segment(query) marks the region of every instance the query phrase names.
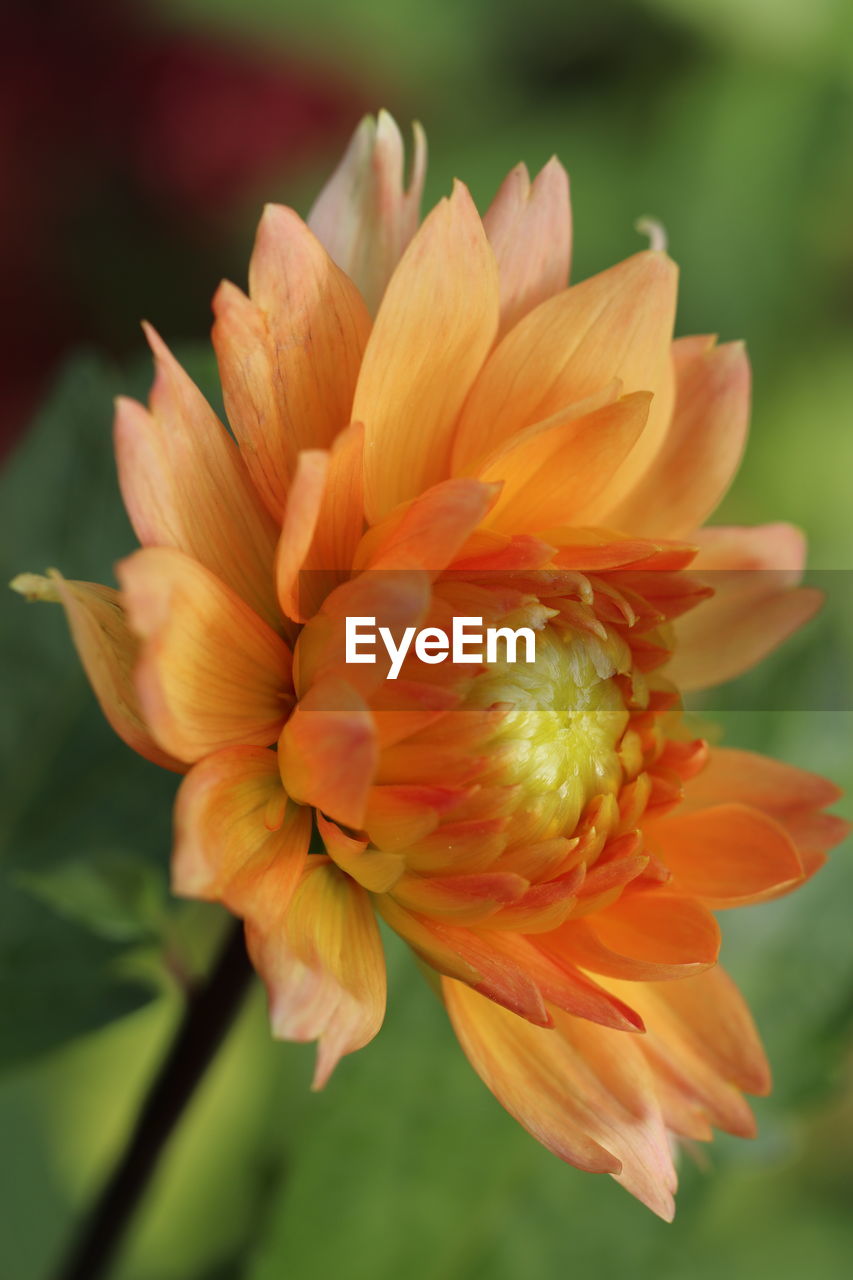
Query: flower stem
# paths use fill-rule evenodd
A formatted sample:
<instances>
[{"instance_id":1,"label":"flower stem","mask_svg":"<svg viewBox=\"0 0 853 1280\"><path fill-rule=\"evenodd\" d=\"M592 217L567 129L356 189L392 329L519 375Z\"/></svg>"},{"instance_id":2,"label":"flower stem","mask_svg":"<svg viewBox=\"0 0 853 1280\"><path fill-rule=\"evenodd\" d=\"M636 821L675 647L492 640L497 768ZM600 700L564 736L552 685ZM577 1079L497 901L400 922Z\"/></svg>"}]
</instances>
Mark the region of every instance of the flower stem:
<instances>
[{"instance_id":1,"label":"flower stem","mask_svg":"<svg viewBox=\"0 0 853 1280\"><path fill-rule=\"evenodd\" d=\"M55 1280L102 1280L144 1195L162 1151L241 1006L252 972L245 950L242 925L237 921L229 932L225 944L210 974L188 999L186 1010L164 1061L147 1094L127 1146L69 1254L58 1271Z\"/></svg>"}]
</instances>

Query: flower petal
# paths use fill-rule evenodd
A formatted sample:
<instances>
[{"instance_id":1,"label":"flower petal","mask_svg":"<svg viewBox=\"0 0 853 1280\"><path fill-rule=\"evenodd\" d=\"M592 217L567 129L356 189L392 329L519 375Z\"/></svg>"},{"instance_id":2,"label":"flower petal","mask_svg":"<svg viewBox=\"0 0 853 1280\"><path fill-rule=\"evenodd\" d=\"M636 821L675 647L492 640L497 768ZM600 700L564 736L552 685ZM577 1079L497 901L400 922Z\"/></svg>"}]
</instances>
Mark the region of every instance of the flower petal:
<instances>
[{"instance_id":1,"label":"flower petal","mask_svg":"<svg viewBox=\"0 0 853 1280\"><path fill-rule=\"evenodd\" d=\"M239 451L207 401L152 328L144 326L155 358L156 372L148 409L122 396L117 400L114 436L120 486L129 516L142 546L174 547L192 556L236 591L254 610L275 628L281 621L271 577L277 529L260 502Z\"/></svg>"},{"instance_id":2,"label":"flower petal","mask_svg":"<svg viewBox=\"0 0 853 1280\"><path fill-rule=\"evenodd\" d=\"M715 962L720 950L720 929L712 915L701 903L666 888L628 888L615 904L588 917L586 923L596 939L614 955L627 957L644 965L665 966L667 970L707 968ZM565 949L565 954L573 958L571 922L553 936L553 943ZM538 939L538 946L547 945L547 940ZM597 966L599 973L613 972ZM647 976L638 972L634 977ZM575 961L583 965L583 958Z\"/></svg>"},{"instance_id":3,"label":"flower petal","mask_svg":"<svg viewBox=\"0 0 853 1280\"><path fill-rule=\"evenodd\" d=\"M272 1031L279 1038L298 1041L319 1040L313 1088L322 1089L341 1057L366 1045L379 1031L385 1014L386 976L381 940L368 894L332 863L323 858L307 868L285 912L271 903L263 913L247 921L247 942L252 960L268 988Z\"/></svg>"},{"instance_id":4,"label":"flower petal","mask_svg":"<svg viewBox=\"0 0 853 1280\"><path fill-rule=\"evenodd\" d=\"M671 411L673 383L670 352L677 279L676 266L664 254L646 251L542 303L505 336L490 357L470 392L456 430L453 447L453 474L470 474L481 458L512 435L621 380L624 393L646 390L655 396L646 430L609 497L614 503L648 466L662 439Z\"/></svg>"},{"instance_id":5,"label":"flower petal","mask_svg":"<svg viewBox=\"0 0 853 1280\"><path fill-rule=\"evenodd\" d=\"M498 270L481 222L467 189L457 182L451 197L440 202L427 217L402 259L385 293L365 354L351 416L365 425L365 503L369 522L377 522L399 504L447 476L451 434L462 403L494 339L498 317Z\"/></svg>"},{"instance_id":6,"label":"flower petal","mask_svg":"<svg viewBox=\"0 0 853 1280\"><path fill-rule=\"evenodd\" d=\"M632 985L628 992L642 1010L648 1033L663 1038L674 1053L688 1050L706 1062L722 1080L754 1095L766 1095L771 1087L770 1073L765 1054L749 1010L738 988L723 968L717 965L703 973L675 982ZM623 984L617 984L621 992L625 990Z\"/></svg>"},{"instance_id":7,"label":"flower petal","mask_svg":"<svg viewBox=\"0 0 853 1280\"><path fill-rule=\"evenodd\" d=\"M162 767L178 772L185 772L186 764L163 750L155 740L143 715L134 681L134 675L140 649L139 637L130 629L121 596L113 589L97 584L64 579L58 571L50 570L47 577L27 573L19 575L11 583L12 588L31 600L59 602L63 605L74 644L101 709L112 728L125 743L143 757Z\"/></svg>"},{"instance_id":8,"label":"flower petal","mask_svg":"<svg viewBox=\"0 0 853 1280\"><path fill-rule=\"evenodd\" d=\"M357 289L332 261L319 242L291 209L270 205L261 220L250 268L250 300L231 284L221 286L214 301L216 321L213 332L228 417L255 485L273 516L280 522L297 454L305 448L326 448L348 423L357 376L370 327L369 317Z\"/></svg>"},{"instance_id":9,"label":"flower petal","mask_svg":"<svg viewBox=\"0 0 853 1280\"><path fill-rule=\"evenodd\" d=\"M652 396L647 392L637 392L587 413L578 412L579 406L570 408L509 442L500 455L491 458L480 473L483 480L504 482L501 494L487 521L488 526L507 533L532 533L562 526L595 522L597 517L596 501L612 481L612 477L631 452L647 422Z\"/></svg>"},{"instance_id":10,"label":"flower petal","mask_svg":"<svg viewBox=\"0 0 853 1280\"><path fill-rule=\"evenodd\" d=\"M433 486L402 509L398 508L388 520L368 531L357 554L356 562L371 570L421 569L436 575L449 565L495 501L499 487L465 478L447 480Z\"/></svg>"},{"instance_id":11,"label":"flower petal","mask_svg":"<svg viewBox=\"0 0 853 1280\"><path fill-rule=\"evenodd\" d=\"M554 1029L535 1027L451 979L443 979L442 988L451 1021L469 1061L500 1102L525 1129L561 1159L585 1171L610 1173L659 1215L668 1220L674 1215L672 1196L676 1181L650 1074L635 1046L617 1034L558 1013Z\"/></svg>"},{"instance_id":12,"label":"flower petal","mask_svg":"<svg viewBox=\"0 0 853 1280\"><path fill-rule=\"evenodd\" d=\"M647 837L660 852L664 862L673 873L675 886L687 894L694 895L715 909L765 901L803 881L804 871L795 847L782 825L758 810L739 803L725 803L690 813L671 813L659 819L643 822Z\"/></svg>"},{"instance_id":13,"label":"flower petal","mask_svg":"<svg viewBox=\"0 0 853 1280\"><path fill-rule=\"evenodd\" d=\"M301 699L284 727L279 743L279 766L286 791L301 803L314 805L334 821L357 830L363 826L368 797L378 760L376 732L368 706L353 687L340 679L330 678L313 685Z\"/></svg>"},{"instance_id":14,"label":"flower petal","mask_svg":"<svg viewBox=\"0 0 853 1280\"><path fill-rule=\"evenodd\" d=\"M259 747L234 747L215 753L194 765L180 786L175 804L175 841L172 864L173 892L190 897L221 901L242 918L263 915L272 900L284 911L304 870L311 834L312 812L289 801L282 787L275 752Z\"/></svg>"},{"instance_id":15,"label":"flower petal","mask_svg":"<svg viewBox=\"0 0 853 1280\"><path fill-rule=\"evenodd\" d=\"M601 514L611 528L630 530L633 535L685 536L702 525L721 500L736 471L745 445L749 421L751 368L742 342L715 346L713 338L693 337L677 340L672 347L676 382L675 403L671 422L659 452L648 471L614 508Z\"/></svg>"},{"instance_id":16,"label":"flower petal","mask_svg":"<svg viewBox=\"0 0 853 1280\"><path fill-rule=\"evenodd\" d=\"M427 159L426 137L419 123L413 124L414 152L408 188L404 186L404 145L399 129L390 114L381 110L376 120L367 115L359 125L342 160L317 199L308 215L308 225L340 268L357 284L371 312L375 313L393 271L418 226Z\"/></svg>"},{"instance_id":17,"label":"flower petal","mask_svg":"<svg viewBox=\"0 0 853 1280\"><path fill-rule=\"evenodd\" d=\"M291 705L291 653L283 641L234 592L200 564L175 549L149 548L127 557L117 569L131 626L144 641L136 674L136 684L144 714L161 746L188 763L221 749L238 745L267 746L276 739Z\"/></svg>"},{"instance_id":18,"label":"flower petal","mask_svg":"<svg viewBox=\"0 0 853 1280\"><path fill-rule=\"evenodd\" d=\"M756 664L815 614L824 597L814 588L796 587L805 557L804 537L791 525L776 524L749 528L724 527L704 529L693 537L701 549L690 571L702 576L713 588L715 594L675 622L675 652L665 674L684 691L713 687L738 675Z\"/></svg>"},{"instance_id":19,"label":"flower petal","mask_svg":"<svg viewBox=\"0 0 853 1280\"><path fill-rule=\"evenodd\" d=\"M849 831L849 824L842 819L821 811L841 798L839 789L826 779L788 764L750 752L735 749L713 748L706 766L699 775L691 779L685 791L681 812L700 812L722 802L744 804L767 815L783 827L796 846L806 875L812 875L826 860L826 852L840 842Z\"/></svg>"},{"instance_id":20,"label":"flower petal","mask_svg":"<svg viewBox=\"0 0 853 1280\"><path fill-rule=\"evenodd\" d=\"M348 576L363 527L363 486L362 482L363 430L360 424L352 424L339 434L328 451L308 450L298 454L294 482L288 495L276 559L277 592L282 609L293 620L304 623L317 612L326 596Z\"/></svg>"},{"instance_id":21,"label":"flower petal","mask_svg":"<svg viewBox=\"0 0 853 1280\"><path fill-rule=\"evenodd\" d=\"M526 166L520 164L509 173L482 219L496 257L500 274L500 337L540 303L566 288L569 274L572 232L568 174L557 159L552 158L531 184Z\"/></svg>"}]
</instances>

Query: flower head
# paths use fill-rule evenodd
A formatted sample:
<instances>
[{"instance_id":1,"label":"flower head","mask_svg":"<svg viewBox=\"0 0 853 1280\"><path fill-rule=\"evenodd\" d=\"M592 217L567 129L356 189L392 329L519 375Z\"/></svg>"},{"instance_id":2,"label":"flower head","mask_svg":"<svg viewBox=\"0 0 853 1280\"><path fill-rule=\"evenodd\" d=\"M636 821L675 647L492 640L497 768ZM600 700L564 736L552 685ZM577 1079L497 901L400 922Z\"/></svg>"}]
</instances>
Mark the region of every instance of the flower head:
<instances>
[{"instance_id":1,"label":"flower head","mask_svg":"<svg viewBox=\"0 0 853 1280\"><path fill-rule=\"evenodd\" d=\"M556 1155L583 1169L610 1173L661 1216L672 1216L671 1135L707 1140L713 1126L748 1136L754 1124L743 1094L766 1092L770 1073L747 1007L719 965L716 910L766 900L797 887L821 865L844 826L822 811L838 794L827 781L779 763L691 738L680 712L679 689L707 687L753 664L815 611L818 597L800 585L803 539L789 526L700 529L735 473L748 425L749 369L742 345L673 336L677 271L656 247L569 288L569 182L554 160L534 180L514 169L482 219L461 183L417 225L426 150L417 131L412 182L404 187L401 135L385 114L364 124L306 224L291 209L267 207L251 259L248 294L226 283L216 295L214 338L232 437L157 335L148 331L157 370L149 405L119 401L115 441L123 496L143 548L118 565L121 590L24 575L20 590L62 600L93 687L115 729L141 754L186 774L176 803L175 892L220 901L245 920L249 954L267 986L275 1035L319 1042L315 1085L381 1027L386 982L377 915L433 970L464 1053L504 1106ZM458 620L481 620L503 645L450 660L441 640ZM388 651L356 663L345 642L352 619L386 628ZM534 637L535 662L513 660L508 633Z\"/></svg>"}]
</instances>

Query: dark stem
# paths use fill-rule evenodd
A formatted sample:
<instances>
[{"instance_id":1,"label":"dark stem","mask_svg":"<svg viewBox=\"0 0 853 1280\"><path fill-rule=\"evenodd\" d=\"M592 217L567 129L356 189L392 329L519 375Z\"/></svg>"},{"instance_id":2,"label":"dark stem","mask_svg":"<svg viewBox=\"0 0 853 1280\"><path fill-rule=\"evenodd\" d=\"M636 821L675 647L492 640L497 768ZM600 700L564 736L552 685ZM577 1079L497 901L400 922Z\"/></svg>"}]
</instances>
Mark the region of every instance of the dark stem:
<instances>
[{"instance_id":1,"label":"dark stem","mask_svg":"<svg viewBox=\"0 0 853 1280\"><path fill-rule=\"evenodd\" d=\"M125 1151L95 1205L75 1245L57 1273L56 1280L102 1280L151 1179L160 1154L240 1007L252 973L245 949L242 925L236 921L210 974L190 997L183 1017L167 1055L148 1092Z\"/></svg>"}]
</instances>

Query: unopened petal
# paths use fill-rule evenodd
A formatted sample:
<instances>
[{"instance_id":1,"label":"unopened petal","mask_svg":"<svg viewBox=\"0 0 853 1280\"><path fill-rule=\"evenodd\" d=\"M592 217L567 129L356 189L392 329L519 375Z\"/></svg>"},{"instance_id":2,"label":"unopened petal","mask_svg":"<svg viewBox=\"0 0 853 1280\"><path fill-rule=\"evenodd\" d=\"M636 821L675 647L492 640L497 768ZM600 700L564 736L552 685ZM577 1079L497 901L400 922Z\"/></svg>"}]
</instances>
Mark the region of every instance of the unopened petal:
<instances>
[{"instance_id":1,"label":"unopened petal","mask_svg":"<svg viewBox=\"0 0 853 1280\"><path fill-rule=\"evenodd\" d=\"M308 216L308 224L340 268L357 284L371 312L375 313L394 270L418 226L427 158L426 136L418 123L413 124L414 151L408 187L404 182L404 144L399 130L391 115L381 110L376 120L369 116L360 123L342 160L317 199Z\"/></svg>"}]
</instances>

